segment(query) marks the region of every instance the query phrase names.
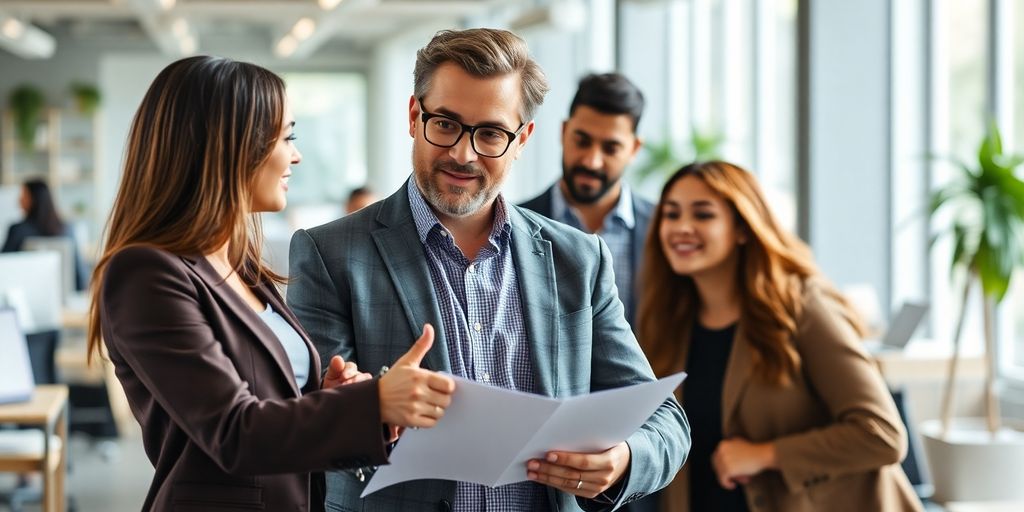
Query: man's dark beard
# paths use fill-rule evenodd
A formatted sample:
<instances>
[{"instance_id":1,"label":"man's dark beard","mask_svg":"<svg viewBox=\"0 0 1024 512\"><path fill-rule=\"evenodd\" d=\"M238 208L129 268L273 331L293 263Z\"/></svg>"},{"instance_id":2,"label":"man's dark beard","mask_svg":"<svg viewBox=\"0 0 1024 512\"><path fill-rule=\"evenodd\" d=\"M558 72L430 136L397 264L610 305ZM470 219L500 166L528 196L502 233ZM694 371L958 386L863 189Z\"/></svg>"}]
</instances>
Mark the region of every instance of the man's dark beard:
<instances>
[{"instance_id":1,"label":"man's dark beard","mask_svg":"<svg viewBox=\"0 0 1024 512\"><path fill-rule=\"evenodd\" d=\"M582 166L575 166L563 170L563 180L566 184L567 189L573 201L579 204L593 204L603 197L616 182L609 180L608 175L594 171ZM601 184L597 189L583 189L577 188L573 179L576 175L583 175L600 180Z\"/></svg>"}]
</instances>

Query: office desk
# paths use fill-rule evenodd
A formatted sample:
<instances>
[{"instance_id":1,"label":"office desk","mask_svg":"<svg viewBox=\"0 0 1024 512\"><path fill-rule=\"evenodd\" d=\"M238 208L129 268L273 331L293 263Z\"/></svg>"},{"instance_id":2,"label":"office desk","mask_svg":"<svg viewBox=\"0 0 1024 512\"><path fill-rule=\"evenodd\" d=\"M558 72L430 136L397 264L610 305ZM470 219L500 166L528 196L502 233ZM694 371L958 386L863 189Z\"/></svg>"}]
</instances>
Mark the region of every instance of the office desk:
<instances>
[{"instance_id":1,"label":"office desk","mask_svg":"<svg viewBox=\"0 0 1024 512\"><path fill-rule=\"evenodd\" d=\"M914 339L903 351L887 351L872 353L873 357L882 375L891 388L904 389L910 410L910 421L915 425L925 420L939 417L952 351L950 344L924 339ZM954 410L954 416L979 416L983 414L982 408L984 393L985 359L976 352L961 355L956 378Z\"/></svg>"},{"instance_id":2,"label":"office desk","mask_svg":"<svg viewBox=\"0 0 1024 512\"><path fill-rule=\"evenodd\" d=\"M62 382L82 383L105 386L112 413L120 436L127 437L139 434L139 428L131 412L122 388L114 373L113 366L106 357L105 348L102 356L94 359L90 366L87 362L87 352L84 336L67 336L68 333L83 332L87 329L88 323L87 301L81 298L75 306L63 308L61 316L64 336L55 356Z\"/></svg>"},{"instance_id":3,"label":"office desk","mask_svg":"<svg viewBox=\"0 0 1024 512\"><path fill-rule=\"evenodd\" d=\"M43 475L43 511L48 512L63 512L66 508L66 495L65 484L67 468L67 432L68 388L62 385L41 385L36 387L30 402L0 405L0 423L11 423L42 428L44 433L43 453L0 453L0 471L19 472L41 471ZM53 440L54 436L58 439L57 444Z\"/></svg>"}]
</instances>

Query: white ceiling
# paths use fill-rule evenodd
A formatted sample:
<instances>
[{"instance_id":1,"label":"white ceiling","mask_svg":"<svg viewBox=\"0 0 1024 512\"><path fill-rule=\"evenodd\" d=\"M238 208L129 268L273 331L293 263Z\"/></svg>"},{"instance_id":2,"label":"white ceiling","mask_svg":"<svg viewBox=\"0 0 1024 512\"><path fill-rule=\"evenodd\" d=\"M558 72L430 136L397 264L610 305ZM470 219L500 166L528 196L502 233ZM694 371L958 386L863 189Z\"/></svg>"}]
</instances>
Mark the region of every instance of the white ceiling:
<instances>
[{"instance_id":1,"label":"white ceiling","mask_svg":"<svg viewBox=\"0 0 1024 512\"><path fill-rule=\"evenodd\" d=\"M166 53L190 53L181 49L181 38L171 37L173 22L183 18L201 50L204 37L219 38L241 36L266 38L267 48L274 48L301 18L309 18L315 22L316 30L310 38L299 43L294 58L306 57L327 43L341 43L349 47L369 47L376 41L389 37L405 29L434 20L456 20L489 13L499 9L505 12L522 7L523 1L473 0L344 0L335 8L329 11L322 9L316 0L0 0L0 13L34 25L44 31L65 28L73 34L137 35L144 32ZM169 9L160 8L163 1L174 5Z\"/></svg>"}]
</instances>

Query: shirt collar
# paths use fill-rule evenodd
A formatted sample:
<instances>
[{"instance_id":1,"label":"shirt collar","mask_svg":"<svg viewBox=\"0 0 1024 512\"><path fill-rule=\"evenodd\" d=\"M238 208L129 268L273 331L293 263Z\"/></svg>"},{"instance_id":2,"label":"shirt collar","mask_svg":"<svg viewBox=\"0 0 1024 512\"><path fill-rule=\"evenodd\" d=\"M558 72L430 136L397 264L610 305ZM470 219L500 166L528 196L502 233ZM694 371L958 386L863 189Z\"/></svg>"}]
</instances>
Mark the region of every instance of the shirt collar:
<instances>
[{"instance_id":1,"label":"shirt collar","mask_svg":"<svg viewBox=\"0 0 1024 512\"><path fill-rule=\"evenodd\" d=\"M431 231L438 229L449 235L451 234L441 223L417 186L413 177L408 180L407 189L410 206L420 242L425 244ZM508 208L503 196L500 192L495 200L494 220L489 238L490 242L496 247L502 247L507 235L511 233L511 219L508 213Z\"/></svg>"},{"instance_id":2,"label":"shirt collar","mask_svg":"<svg viewBox=\"0 0 1024 512\"><path fill-rule=\"evenodd\" d=\"M620 190L620 197L614 208L609 212L612 219L617 219L623 223L628 229L633 229L635 225L635 219L631 189L626 183L622 183ZM564 219L570 214L579 222L579 216L566 200L562 191L561 182L554 184L551 190L552 217L559 220Z\"/></svg>"}]
</instances>

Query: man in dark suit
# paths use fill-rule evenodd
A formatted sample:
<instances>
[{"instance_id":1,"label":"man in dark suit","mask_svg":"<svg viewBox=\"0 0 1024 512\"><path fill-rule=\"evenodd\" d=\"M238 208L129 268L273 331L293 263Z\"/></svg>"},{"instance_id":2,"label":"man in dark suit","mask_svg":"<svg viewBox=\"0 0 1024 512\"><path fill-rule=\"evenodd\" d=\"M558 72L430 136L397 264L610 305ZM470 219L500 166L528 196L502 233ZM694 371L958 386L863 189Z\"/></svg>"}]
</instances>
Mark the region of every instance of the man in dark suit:
<instances>
[{"instance_id":1,"label":"man in dark suit","mask_svg":"<svg viewBox=\"0 0 1024 512\"><path fill-rule=\"evenodd\" d=\"M644 108L644 98L640 90L623 75L614 73L588 75L582 79L570 107L569 118L562 124L562 178L541 195L520 205L587 232L599 234L611 250L618 293L625 307L627 319L632 326L636 315L635 279L653 207L652 203L634 194L621 179L625 169L635 158L642 144L636 129Z\"/></svg>"},{"instance_id":2,"label":"man in dark suit","mask_svg":"<svg viewBox=\"0 0 1024 512\"><path fill-rule=\"evenodd\" d=\"M441 31L417 55L414 93L408 104L408 132L413 139L413 176L391 196L330 224L296 232L291 241L288 300L323 356L338 354L373 373L398 358L426 322L436 327L436 341L423 366L498 387L560 398L651 381L653 374L625 319L623 307L616 294L608 247L600 239L506 202L500 190L534 129L533 116L549 86L521 38L502 30ZM567 512L612 510L658 490L674 478L689 450L689 427L678 403L670 398L627 440L598 453L551 452L522 468L523 482L491 488L467 482L422 480L400 483L359 499L366 482L349 472L328 474L327 509L378 512L414 510Z\"/></svg>"}]
</instances>

